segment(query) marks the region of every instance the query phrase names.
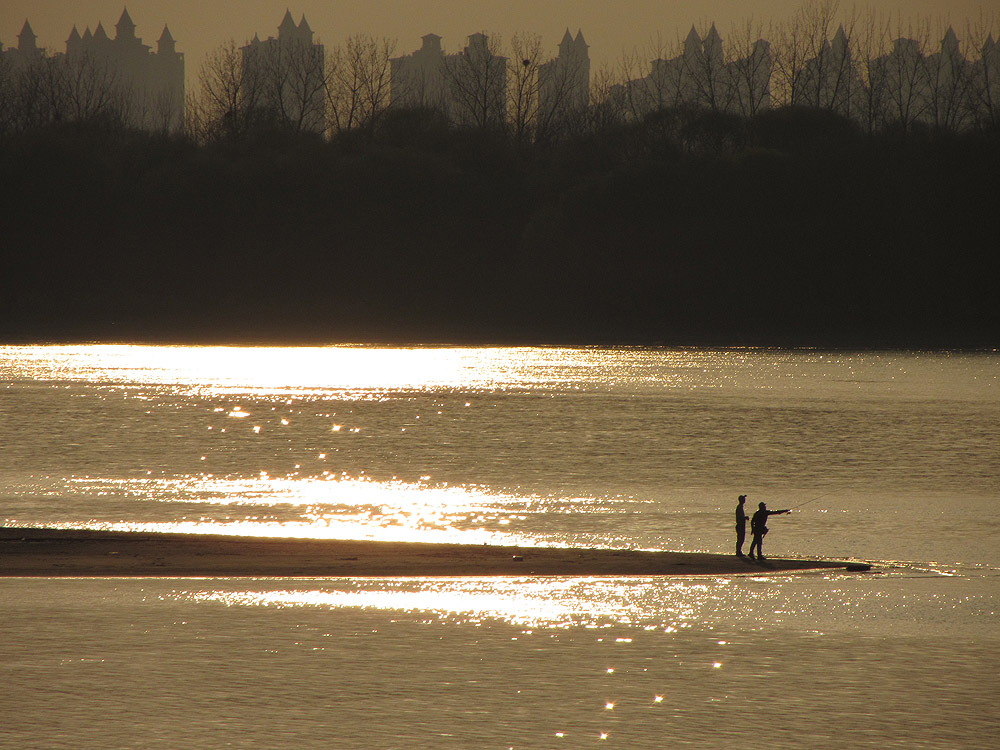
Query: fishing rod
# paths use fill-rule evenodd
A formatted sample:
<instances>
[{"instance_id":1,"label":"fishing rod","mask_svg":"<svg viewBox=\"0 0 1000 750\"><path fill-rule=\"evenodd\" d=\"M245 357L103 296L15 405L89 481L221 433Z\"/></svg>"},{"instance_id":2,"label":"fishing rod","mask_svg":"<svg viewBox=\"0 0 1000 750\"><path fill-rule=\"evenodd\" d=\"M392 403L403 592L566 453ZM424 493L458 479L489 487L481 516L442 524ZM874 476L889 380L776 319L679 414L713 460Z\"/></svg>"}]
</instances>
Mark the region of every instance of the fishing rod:
<instances>
[{"instance_id":1,"label":"fishing rod","mask_svg":"<svg viewBox=\"0 0 1000 750\"><path fill-rule=\"evenodd\" d=\"M835 494L838 490L834 490L828 492L812 498L789 509L789 510L793 510L828 496Z\"/></svg>"}]
</instances>

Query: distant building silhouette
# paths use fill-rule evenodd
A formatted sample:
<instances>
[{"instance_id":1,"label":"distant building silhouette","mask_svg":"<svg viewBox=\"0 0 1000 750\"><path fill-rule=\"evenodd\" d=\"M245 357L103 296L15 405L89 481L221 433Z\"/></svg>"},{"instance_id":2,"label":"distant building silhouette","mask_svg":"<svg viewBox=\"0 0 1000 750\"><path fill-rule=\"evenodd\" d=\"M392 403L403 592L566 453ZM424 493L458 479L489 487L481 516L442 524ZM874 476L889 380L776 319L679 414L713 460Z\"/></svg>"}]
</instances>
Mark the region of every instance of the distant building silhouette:
<instances>
[{"instance_id":1,"label":"distant building silhouette","mask_svg":"<svg viewBox=\"0 0 1000 750\"><path fill-rule=\"evenodd\" d=\"M468 36L468 44L461 52L449 55L445 54L441 45L441 37L431 33L422 37L422 47L409 55L393 58L390 62L390 94L393 106L408 106L431 107L438 109L453 121L464 126L485 127L498 127L503 124L506 116L507 60L493 49L488 36L481 32Z\"/></svg>"},{"instance_id":2,"label":"distant building silhouette","mask_svg":"<svg viewBox=\"0 0 1000 750\"><path fill-rule=\"evenodd\" d=\"M770 106L770 82L772 63L769 43L759 39L745 58L727 62L723 53L723 41L713 24L703 40L693 25L684 41L680 55L669 59L658 59L651 62L650 72L646 77L629 81L625 85L625 97L634 115L641 116L662 108L687 106L702 107L714 110L752 114Z\"/></svg>"},{"instance_id":3,"label":"distant building silhouette","mask_svg":"<svg viewBox=\"0 0 1000 750\"><path fill-rule=\"evenodd\" d=\"M991 35L985 43L979 61L969 62L961 51L959 39L950 25L941 40L939 51L928 55L918 40L907 38L894 39L890 52L874 60L869 77L876 92L877 114L883 123L893 123L905 129L917 123L942 129L957 130L985 117L996 123L1000 90L1000 64Z\"/></svg>"},{"instance_id":4,"label":"distant building silhouette","mask_svg":"<svg viewBox=\"0 0 1000 750\"><path fill-rule=\"evenodd\" d=\"M972 75L973 109L975 119L985 121L977 124L990 124L995 127L1000 125L1000 45L990 33L982 48L980 59L975 67Z\"/></svg>"},{"instance_id":5,"label":"distant building silhouette","mask_svg":"<svg viewBox=\"0 0 1000 750\"><path fill-rule=\"evenodd\" d=\"M541 64L538 71L538 100L539 118L543 121L557 121L565 116L569 116L584 111L590 103L590 68L589 47L579 29L575 39L567 28L563 38L559 45L559 55L551 61Z\"/></svg>"},{"instance_id":6,"label":"distant building silhouette","mask_svg":"<svg viewBox=\"0 0 1000 750\"><path fill-rule=\"evenodd\" d=\"M101 22L93 34L87 29L81 38L75 26L66 42L66 63L78 71L88 66L103 73L119 85L124 95L125 120L136 126L168 130L180 129L184 120L184 55L176 51L176 44L166 24L160 35L155 52L136 35L136 26L125 8L115 26L116 32L114 40L108 37Z\"/></svg>"},{"instance_id":7,"label":"distant building silhouette","mask_svg":"<svg viewBox=\"0 0 1000 750\"><path fill-rule=\"evenodd\" d=\"M864 84L854 64L849 42L842 24L831 41L823 39L817 55L805 62L798 84L792 93L791 100L792 105L829 109L848 117L854 115L862 105Z\"/></svg>"},{"instance_id":8,"label":"distant building silhouette","mask_svg":"<svg viewBox=\"0 0 1000 750\"><path fill-rule=\"evenodd\" d=\"M495 129L502 127L506 120L507 100L507 58L498 54L491 44L488 36L482 33L476 33L468 36L468 43L461 53L445 56L445 75L450 117L461 126Z\"/></svg>"},{"instance_id":9,"label":"distant building silhouette","mask_svg":"<svg viewBox=\"0 0 1000 750\"><path fill-rule=\"evenodd\" d=\"M115 37L110 39L100 21L93 33L88 26L82 36L74 26L66 42L65 52L48 56L37 44L37 40L27 19L20 34L18 48L4 51L4 56L20 74L34 77L38 86L50 87L31 106L33 117L39 120L75 120L98 116L114 116L131 126L168 131L180 129L184 121L185 80L184 55L176 51L176 44L166 24L161 34L155 52L136 35L136 26L125 8L117 24Z\"/></svg>"},{"instance_id":10,"label":"distant building silhouette","mask_svg":"<svg viewBox=\"0 0 1000 750\"><path fill-rule=\"evenodd\" d=\"M884 48L878 28L852 38L842 24L830 40L823 31L810 32L809 38L782 39L778 46L748 34L727 46L713 23L703 37L693 25L675 53L656 52L647 72L613 85L606 81L600 101L591 101L589 46L579 30L574 37L567 28L554 59L539 63L534 49L531 60L509 62L485 33L472 34L463 50L447 55L437 34L424 35L420 49L389 61L389 97L393 106L435 108L461 126L500 128L515 122L518 133L542 134L546 126L558 126L589 107L593 123L638 119L665 108L696 108L752 116L776 104L825 109L851 119L870 130L918 126L955 131L973 127L1000 126L1000 46L991 33L971 60L954 30L949 26L935 51L924 40L899 37ZM74 27L65 42L65 53L51 54L41 47L27 18L12 48L0 48L0 114L2 127L26 128L49 122L104 118L154 130L179 130L185 121L184 57L165 24L154 49L139 38L129 12L124 8L111 39L102 23L81 33ZM240 49L239 96L251 122L325 134L333 120L342 128L335 104L337 92L328 82L324 46L316 41L304 14L297 25L287 9L274 38L255 37ZM369 106L384 109L383 76ZM356 81L345 84L358 92L366 86Z\"/></svg>"},{"instance_id":11,"label":"distant building silhouette","mask_svg":"<svg viewBox=\"0 0 1000 750\"><path fill-rule=\"evenodd\" d=\"M445 56L441 45L442 37L432 33L422 36L422 46L411 54L390 60L391 70L390 79L391 99L394 106L415 107L432 107L447 113L449 108L445 72Z\"/></svg>"},{"instance_id":12,"label":"distant building silhouette","mask_svg":"<svg viewBox=\"0 0 1000 750\"><path fill-rule=\"evenodd\" d=\"M440 36L431 33L422 37L422 46L412 54L391 59L391 99L393 106L431 107L443 112L456 124L481 127L499 127L506 121L507 112L508 59L500 54L485 34L478 33L468 36L468 45L459 53L445 54ZM551 121L572 112L585 110L589 103L590 62L589 47L580 31L574 39L568 29L559 47L559 56L538 66L537 74L539 118Z\"/></svg>"},{"instance_id":13,"label":"distant building silhouette","mask_svg":"<svg viewBox=\"0 0 1000 750\"><path fill-rule=\"evenodd\" d=\"M30 25L29 21L26 19L20 32L17 36L18 40L17 46L4 51L0 44L0 50L4 55L6 61L12 66L21 66L42 58L45 52L37 46L37 38Z\"/></svg>"},{"instance_id":14,"label":"distant building silhouette","mask_svg":"<svg viewBox=\"0 0 1000 750\"><path fill-rule=\"evenodd\" d=\"M325 47L314 41L314 34L303 14L298 25L294 21L289 10L278 27L278 36L261 41L257 35L241 49L243 65L244 85L254 90L251 97L264 114L277 122L293 129L322 133L326 131L326 94Z\"/></svg>"}]
</instances>

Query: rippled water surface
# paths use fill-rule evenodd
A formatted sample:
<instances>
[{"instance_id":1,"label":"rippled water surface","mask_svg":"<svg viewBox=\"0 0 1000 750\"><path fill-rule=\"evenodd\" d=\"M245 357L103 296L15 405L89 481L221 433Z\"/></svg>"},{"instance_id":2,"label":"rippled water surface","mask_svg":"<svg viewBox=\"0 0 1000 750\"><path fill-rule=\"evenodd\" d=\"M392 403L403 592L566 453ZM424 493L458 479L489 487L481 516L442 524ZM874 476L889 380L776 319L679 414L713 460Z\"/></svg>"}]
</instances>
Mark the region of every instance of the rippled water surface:
<instances>
[{"instance_id":1,"label":"rippled water surface","mask_svg":"<svg viewBox=\"0 0 1000 750\"><path fill-rule=\"evenodd\" d=\"M730 551L736 494L795 512L771 520L770 555L854 558L876 562L875 574L611 579L0 579L1 747L348 747L352 748L805 747L993 748L1000 744L997 505L1000 495L1000 357L992 354L564 349L325 348L289 349L84 346L0 348L0 515L5 523L317 536Z\"/></svg>"}]
</instances>

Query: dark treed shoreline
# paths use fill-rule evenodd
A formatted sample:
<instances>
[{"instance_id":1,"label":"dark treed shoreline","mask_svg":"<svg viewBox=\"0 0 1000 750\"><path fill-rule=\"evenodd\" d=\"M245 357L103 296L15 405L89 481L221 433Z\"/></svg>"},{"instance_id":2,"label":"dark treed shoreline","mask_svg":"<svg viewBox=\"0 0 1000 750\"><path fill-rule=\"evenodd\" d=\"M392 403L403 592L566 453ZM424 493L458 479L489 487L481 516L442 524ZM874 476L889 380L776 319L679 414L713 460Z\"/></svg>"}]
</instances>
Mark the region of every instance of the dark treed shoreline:
<instances>
[{"instance_id":1,"label":"dark treed shoreline","mask_svg":"<svg viewBox=\"0 0 1000 750\"><path fill-rule=\"evenodd\" d=\"M455 128L430 110L389 111L376 127L330 138L269 130L239 142L199 145L180 137L151 135L99 123L52 125L1 139L4 267L0 283L0 340L10 342L99 340L202 343L329 342L575 343L856 347L987 348L999 344L994 305L1000 235L994 218L1000 189L1000 134L989 130L946 135L927 129L870 135L830 112L787 108L749 118L680 108L555 143L516 144L498 134Z\"/></svg>"}]
</instances>

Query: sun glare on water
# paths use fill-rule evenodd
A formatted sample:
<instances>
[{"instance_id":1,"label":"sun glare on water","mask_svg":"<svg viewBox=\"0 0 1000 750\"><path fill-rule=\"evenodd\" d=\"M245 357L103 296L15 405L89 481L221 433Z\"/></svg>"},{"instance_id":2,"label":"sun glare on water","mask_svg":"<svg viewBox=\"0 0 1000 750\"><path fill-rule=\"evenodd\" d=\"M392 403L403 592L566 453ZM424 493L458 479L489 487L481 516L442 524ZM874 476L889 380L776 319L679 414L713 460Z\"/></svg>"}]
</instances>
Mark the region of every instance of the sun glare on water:
<instances>
[{"instance_id":1,"label":"sun glare on water","mask_svg":"<svg viewBox=\"0 0 1000 750\"><path fill-rule=\"evenodd\" d=\"M88 527L115 530L226 534L240 536L326 539L368 539L377 541L523 544L529 542L508 531L497 533L496 526L507 528L511 519L519 518L537 498L503 495L473 486L450 486L429 481L405 482L398 480L378 481L363 477L338 476L316 477L271 477L264 473L256 477L238 478L205 476L135 479L79 478L69 481L71 493L85 496L101 493L120 497L124 501L152 501L163 505L167 514L176 514L165 506L185 507L183 519L159 523L90 523Z\"/></svg>"},{"instance_id":2,"label":"sun glare on water","mask_svg":"<svg viewBox=\"0 0 1000 750\"><path fill-rule=\"evenodd\" d=\"M34 347L20 363L38 378L87 382L168 386L210 394L296 394L300 395L403 390L490 388L521 381L537 384L539 372L528 366L527 359L538 360L538 350L482 348L337 346L321 347L204 347L116 345Z\"/></svg>"}]
</instances>

